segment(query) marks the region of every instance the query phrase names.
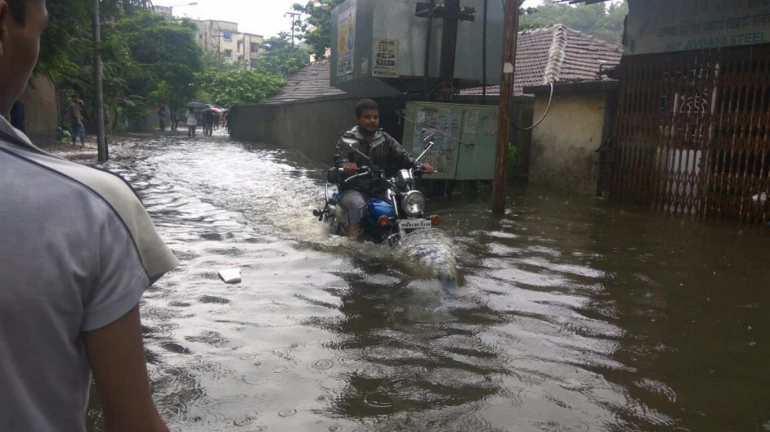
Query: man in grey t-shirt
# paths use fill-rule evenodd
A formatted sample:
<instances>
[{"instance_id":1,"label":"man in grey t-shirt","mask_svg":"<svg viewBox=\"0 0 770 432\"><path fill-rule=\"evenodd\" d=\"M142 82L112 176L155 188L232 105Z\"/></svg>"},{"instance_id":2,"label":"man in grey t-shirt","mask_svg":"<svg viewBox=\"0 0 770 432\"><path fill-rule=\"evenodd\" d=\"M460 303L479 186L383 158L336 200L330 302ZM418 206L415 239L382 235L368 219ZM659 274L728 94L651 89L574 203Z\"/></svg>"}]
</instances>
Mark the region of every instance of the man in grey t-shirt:
<instances>
[{"instance_id":1,"label":"man in grey t-shirt","mask_svg":"<svg viewBox=\"0 0 770 432\"><path fill-rule=\"evenodd\" d=\"M104 413L106 431L168 432L152 401L143 348L138 300L149 286L177 265L177 260L160 239L146 211L128 186L118 177L50 156L33 145L25 135L7 123L8 111L24 89L37 60L40 34L47 24L45 0L0 0L0 391L0 432L84 432L92 371Z\"/></svg>"}]
</instances>

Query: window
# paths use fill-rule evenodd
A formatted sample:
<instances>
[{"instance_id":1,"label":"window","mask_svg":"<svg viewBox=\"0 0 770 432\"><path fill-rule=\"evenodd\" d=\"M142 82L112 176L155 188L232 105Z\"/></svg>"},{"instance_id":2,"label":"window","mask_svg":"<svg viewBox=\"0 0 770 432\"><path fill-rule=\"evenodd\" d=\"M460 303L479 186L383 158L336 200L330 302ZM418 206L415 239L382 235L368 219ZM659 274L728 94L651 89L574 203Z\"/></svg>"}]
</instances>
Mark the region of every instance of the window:
<instances>
[{"instance_id":1,"label":"window","mask_svg":"<svg viewBox=\"0 0 770 432\"><path fill-rule=\"evenodd\" d=\"M238 41L237 44L237 49L240 53L242 51L243 43L243 41Z\"/></svg>"},{"instance_id":2,"label":"window","mask_svg":"<svg viewBox=\"0 0 770 432\"><path fill-rule=\"evenodd\" d=\"M251 46L250 51L253 53L258 53L259 51L259 44L257 43L251 43L250 46Z\"/></svg>"},{"instance_id":3,"label":"window","mask_svg":"<svg viewBox=\"0 0 770 432\"><path fill-rule=\"evenodd\" d=\"M223 51L226 58L232 58L233 54L233 51L231 49L227 49Z\"/></svg>"},{"instance_id":4,"label":"window","mask_svg":"<svg viewBox=\"0 0 770 432\"><path fill-rule=\"evenodd\" d=\"M225 30L224 32L223 30L223 37L225 41L232 41L232 32L230 31Z\"/></svg>"}]
</instances>

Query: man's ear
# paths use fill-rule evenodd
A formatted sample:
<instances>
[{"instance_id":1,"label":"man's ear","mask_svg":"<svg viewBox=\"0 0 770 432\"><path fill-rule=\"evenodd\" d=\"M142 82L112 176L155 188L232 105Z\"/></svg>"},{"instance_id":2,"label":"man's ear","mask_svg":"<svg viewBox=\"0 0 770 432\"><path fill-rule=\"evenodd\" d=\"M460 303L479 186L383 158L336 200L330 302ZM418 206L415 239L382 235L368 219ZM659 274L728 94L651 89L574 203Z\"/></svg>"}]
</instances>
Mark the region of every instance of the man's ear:
<instances>
[{"instance_id":1,"label":"man's ear","mask_svg":"<svg viewBox=\"0 0 770 432\"><path fill-rule=\"evenodd\" d=\"M7 23L10 18L10 13L6 0L0 0L0 57L4 56L4 51L7 43L8 37L8 23Z\"/></svg>"}]
</instances>

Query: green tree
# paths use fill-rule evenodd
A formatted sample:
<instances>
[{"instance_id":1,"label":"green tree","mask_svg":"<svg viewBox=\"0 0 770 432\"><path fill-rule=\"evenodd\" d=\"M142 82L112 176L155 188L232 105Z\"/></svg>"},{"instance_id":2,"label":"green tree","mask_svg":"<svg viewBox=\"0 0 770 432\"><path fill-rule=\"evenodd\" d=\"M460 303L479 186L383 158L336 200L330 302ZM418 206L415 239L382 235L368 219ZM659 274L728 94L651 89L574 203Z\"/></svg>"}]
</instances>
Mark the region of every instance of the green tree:
<instances>
[{"instance_id":1,"label":"green tree","mask_svg":"<svg viewBox=\"0 0 770 432\"><path fill-rule=\"evenodd\" d=\"M272 37L264 42L265 53L258 59L255 70L268 74L282 76L287 76L301 69L309 63L310 55L307 50L296 46L292 47L289 33L280 33L278 37Z\"/></svg>"},{"instance_id":2,"label":"green tree","mask_svg":"<svg viewBox=\"0 0 770 432\"><path fill-rule=\"evenodd\" d=\"M203 71L202 52L195 41L195 24L190 20L175 21L164 16L146 12L140 12L117 21L107 29L107 40L113 42L118 52L109 59L114 61L116 75L120 76L120 68L127 66L133 69L125 78L130 92L148 97L150 102L158 104L170 102L174 106L182 106L193 98L195 91L193 85L197 74Z\"/></svg>"},{"instance_id":3,"label":"green tree","mask_svg":"<svg viewBox=\"0 0 770 432\"><path fill-rule=\"evenodd\" d=\"M628 12L628 5L626 1L620 4L612 4L608 9L604 3L592 4L571 5L553 0L544 0L543 4L533 11L528 11L521 19L520 30L526 30L547 27L557 24L563 24L571 28L585 33L614 44L620 44L622 37L625 17Z\"/></svg>"},{"instance_id":4,"label":"green tree","mask_svg":"<svg viewBox=\"0 0 770 432\"><path fill-rule=\"evenodd\" d=\"M311 53L318 59L323 59L327 49L331 47L331 10L335 7L343 3L344 0L310 0L304 6L296 2L293 6L294 10L300 12L304 15L304 19L298 23L300 38L304 40L311 48Z\"/></svg>"},{"instance_id":5,"label":"green tree","mask_svg":"<svg viewBox=\"0 0 770 432\"><path fill-rule=\"evenodd\" d=\"M94 3L90 0L47 0L47 6L51 23L49 27L44 33L41 40L41 51L36 72L46 74L56 82L63 81L71 74L82 66L82 59L89 55L92 46L91 17ZM103 23L107 23L117 20L122 16L146 9L152 4L149 0L101 0L100 16Z\"/></svg>"},{"instance_id":6,"label":"green tree","mask_svg":"<svg viewBox=\"0 0 770 432\"><path fill-rule=\"evenodd\" d=\"M204 73L199 74L197 84L203 92L211 97L214 104L228 109L235 105L242 104L260 104L265 102L269 97L278 93L287 82L279 76L256 71L239 70L225 71L210 70Z\"/></svg>"}]
</instances>

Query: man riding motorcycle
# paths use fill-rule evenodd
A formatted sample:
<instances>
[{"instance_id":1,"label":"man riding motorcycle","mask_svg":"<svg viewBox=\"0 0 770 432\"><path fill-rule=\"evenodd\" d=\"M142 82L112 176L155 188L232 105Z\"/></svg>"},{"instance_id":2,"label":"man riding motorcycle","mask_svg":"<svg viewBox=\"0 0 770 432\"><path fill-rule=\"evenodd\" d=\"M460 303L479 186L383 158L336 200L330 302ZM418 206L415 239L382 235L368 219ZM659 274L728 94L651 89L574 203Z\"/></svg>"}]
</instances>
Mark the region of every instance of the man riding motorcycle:
<instances>
[{"instance_id":1,"label":"man riding motorcycle","mask_svg":"<svg viewBox=\"0 0 770 432\"><path fill-rule=\"evenodd\" d=\"M411 154L405 150L401 144L391 136L380 129L379 108L376 102L372 100L366 99L359 102L355 107L357 122L357 126L344 134L337 143L335 154L335 167L343 169L345 176L354 176L358 171L359 167L366 165L376 166L388 172L394 172L402 169L421 168L428 174L434 173L434 169L428 164L417 165ZM364 176L341 184L341 195L339 199L339 206L344 210L345 216L342 221L345 228L345 235L351 239L358 239L360 232L360 227L369 198L378 196L382 191L369 177ZM358 144L348 144L344 138L355 139ZM357 152L362 153L370 158L371 162L367 160Z\"/></svg>"}]
</instances>

